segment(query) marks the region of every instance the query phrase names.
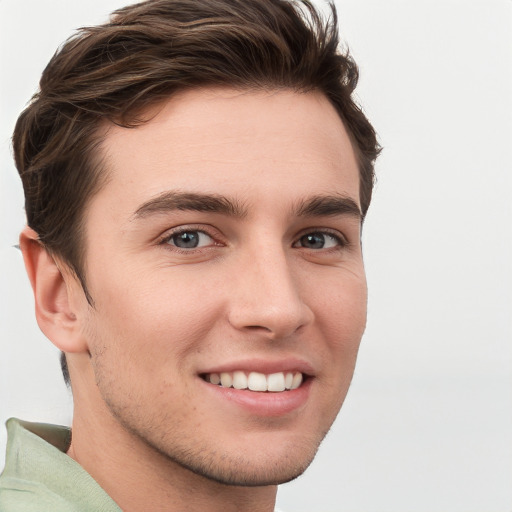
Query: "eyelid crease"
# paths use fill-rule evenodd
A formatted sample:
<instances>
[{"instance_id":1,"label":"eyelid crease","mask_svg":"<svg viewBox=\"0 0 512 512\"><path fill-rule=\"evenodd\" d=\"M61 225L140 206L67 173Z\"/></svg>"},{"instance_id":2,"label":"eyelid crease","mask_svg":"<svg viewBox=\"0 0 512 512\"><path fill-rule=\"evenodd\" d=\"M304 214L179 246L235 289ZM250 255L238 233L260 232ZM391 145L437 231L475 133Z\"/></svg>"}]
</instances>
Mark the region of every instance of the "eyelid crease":
<instances>
[{"instance_id":1,"label":"eyelid crease","mask_svg":"<svg viewBox=\"0 0 512 512\"><path fill-rule=\"evenodd\" d=\"M155 245L165 246L170 250L184 254L191 254L228 245L228 243L223 234L216 227L206 224L184 224L167 229L155 239ZM295 249L303 249L307 251L320 252L325 253L348 248L353 244L345 234L338 229L321 226L310 226L301 230L294 237L291 247ZM205 235L212 241L206 245L196 247L184 248L170 242L172 238L185 232L197 232ZM338 242L335 247L319 248L312 248L300 246L301 239L306 235L320 234L334 239Z\"/></svg>"},{"instance_id":2,"label":"eyelid crease","mask_svg":"<svg viewBox=\"0 0 512 512\"><path fill-rule=\"evenodd\" d=\"M208 229L204 229L204 225L183 225L168 229L156 238L156 245L166 245L174 248L174 250L186 252L191 252L218 246L223 245L223 242L218 240L221 236L211 233ZM196 232L201 233L209 237L213 242L207 246L185 249L169 244L169 242L175 236L188 232ZM212 226L211 231L215 230Z\"/></svg>"},{"instance_id":3,"label":"eyelid crease","mask_svg":"<svg viewBox=\"0 0 512 512\"><path fill-rule=\"evenodd\" d=\"M336 230L332 230L327 228L310 228L300 233L295 241L292 246L294 247L300 242L302 238L308 235L319 234L326 235L337 240L339 244L337 247L340 248L345 248L351 245L347 237L342 233ZM320 249L310 249L316 251L322 250ZM303 249L308 249L307 247Z\"/></svg>"}]
</instances>

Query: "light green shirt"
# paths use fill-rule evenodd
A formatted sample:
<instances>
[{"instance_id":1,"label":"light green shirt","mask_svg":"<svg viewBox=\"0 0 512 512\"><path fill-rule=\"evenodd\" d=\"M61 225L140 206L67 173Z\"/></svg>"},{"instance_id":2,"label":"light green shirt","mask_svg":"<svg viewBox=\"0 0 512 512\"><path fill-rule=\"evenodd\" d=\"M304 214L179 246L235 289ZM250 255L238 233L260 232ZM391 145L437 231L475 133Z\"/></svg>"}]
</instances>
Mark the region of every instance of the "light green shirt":
<instances>
[{"instance_id":1,"label":"light green shirt","mask_svg":"<svg viewBox=\"0 0 512 512\"><path fill-rule=\"evenodd\" d=\"M0 477L0 512L122 512L118 506L86 471L66 453L71 441L71 430L67 427L38 423L31 423L12 418L7 421L8 440L5 467Z\"/></svg>"},{"instance_id":2,"label":"light green shirt","mask_svg":"<svg viewBox=\"0 0 512 512\"><path fill-rule=\"evenodd\" d=\"M0 512L121 512L120 508L82 467L66 454L71 438L70 428L37 423L29 423L12 418L7 421L8 438L5 468L0 477Z\"/></svg>"}]
</instances>

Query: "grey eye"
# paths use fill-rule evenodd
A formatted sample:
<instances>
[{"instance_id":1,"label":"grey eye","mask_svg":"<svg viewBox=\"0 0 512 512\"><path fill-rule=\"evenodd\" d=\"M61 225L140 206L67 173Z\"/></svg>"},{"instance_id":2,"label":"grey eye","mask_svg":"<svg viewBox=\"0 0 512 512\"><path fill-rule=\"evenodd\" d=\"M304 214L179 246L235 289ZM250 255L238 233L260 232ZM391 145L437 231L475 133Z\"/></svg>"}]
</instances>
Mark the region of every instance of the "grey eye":
<instances>
[{"instance_id":1,"label":"grey eye","mask_svg":"<svg viewBox=\"0 0 512 512\"><path fill-rule=\"evenodd\" d=\"M210 236L203 232L195 230L191 230L189 231L183 231L175 234L170 237L168 243L182 249L192 249L209 245L213 242Z\"/></svg>"},{"instance_id":2,"label":"grey eye","mask_svg":"<svg viewBox=\"0 0 512 512\"><path fill-rule=\"evenodd\" d=\"M314 233L309 233L303 236L299 239L299 246L310 249L321 249L334 247L340 245L340 241L334 236L326 233L318 232L312 232Z\"/></svg>"}]
</instances>

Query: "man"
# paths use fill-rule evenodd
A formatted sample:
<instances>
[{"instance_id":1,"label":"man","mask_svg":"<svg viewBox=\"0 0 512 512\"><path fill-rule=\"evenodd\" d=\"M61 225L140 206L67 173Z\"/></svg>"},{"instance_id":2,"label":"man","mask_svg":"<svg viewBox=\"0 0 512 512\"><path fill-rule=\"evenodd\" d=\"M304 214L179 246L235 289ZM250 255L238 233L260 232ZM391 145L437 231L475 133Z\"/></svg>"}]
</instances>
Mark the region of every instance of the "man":
<instances>
[{"instance_id":1,"label":"man","mask_svg":"<svg viewBox=\"0 0 512 512\"><path fill-rule=\"evenodd\" d=\"M370 202L377 145L374 130L351 97L357 81L357 68L349 56L338 53L336 16L326 22L309 4L272 0L152 0L116 11L109 24L82 30L61 48L43 73L39 92L18 120L13 139L15 159L24 185L28 225L19 240L35 297L37 320L44 334L63 352L62 367L74 395L73 429L10 420L6 467L0 481L0 510L273 511L277 485L297 477L307 468L336 416L348 389L366 319L366 285L360 243L361 225Z\"/></svg>"}]
</instances>

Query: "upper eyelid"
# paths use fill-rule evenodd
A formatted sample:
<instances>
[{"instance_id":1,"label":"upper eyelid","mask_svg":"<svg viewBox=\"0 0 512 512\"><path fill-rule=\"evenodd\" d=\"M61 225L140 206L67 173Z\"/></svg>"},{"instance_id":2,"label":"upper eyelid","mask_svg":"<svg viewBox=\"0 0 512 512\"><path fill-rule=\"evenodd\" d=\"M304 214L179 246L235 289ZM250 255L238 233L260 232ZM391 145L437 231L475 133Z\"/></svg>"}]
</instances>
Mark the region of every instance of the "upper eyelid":
<instances>
[{"instance_id":1,"label":"upper eyelid","mask_svg":"<svg viewBox=\"0 0 512 512\"><path fill-rule=\"evenodd\" d=\"M162 241L168 239L177 234L189 231L195 231L203 233L207 235L212 238L214 238L219 235L220 237L219 230L212 226L204 225L205 224L199 225L189 224L191 225L180 225L173 228L169 228L162 232L157 238L158 241Z\"/></svg>"},{"instance_id":2,"label":"upper eyelid","mask_svg":"<svg viewBox=\"0 0 512 512\"><path fill-rule=\"evenodd\" d=\"M207 224L186 224L182 225L179 225L173 228L169 228L156 238L157 243L162 243L170 239L177 234L189 231L197 231L205 234L215 241L219 241L226 242L225 237L219 229ZM349 239L346 234L337 229L317 226L313 226L300 230L293 238L292 245L296 244L300 239L302 237L311 233L322 233L339 239L341 244L346 245L350 243Z\"/></svg>"},{"instance_id":3,"label":"upper eyelid","mask_svg":"<svg viewBox=\"0 0 512 512\"><path fill-rule=\"evenodd\" d=\"M170 232L166 232L163 236L164 239L168 239L173 237L174 236L190 232L195 232L204 234L213 239L213 235L211 235L208 231L201 229L191 229L185 228L187 229L178 229Z\"/></svg>"},{"instance_id":4,"label":"upper eyelid","mask_svg":"<svg viewBox=\"0 0 512 512\"><path fill-rule=\"evenodd\" d=\"M187 254L197 254L215 247L219 247L225 244L219 241L219 237L216 237L209 233L204 229L185 227L182 228L178 227L177 228L165 231L161 236L156 239L156 245L176 253ZM172 242L173 237L181 233L185 233L188 232L196 232L204 234L211 240L203 246L188 248L182 248Z\"/></svg>"},{"instance_id":5,"label":"upper eyelid","mask_svg":"<svg viewBox=\"0 0 512 512\"><path fill-rule=\"evenodd\" d=\"M307 228L299 232L299 233L296 237L296 242L302 237L308 234L315 233L320 233L329 235L334 237L340 239L341 242L345 244L349 244L349 238L344 233L339 230L330 228L322 227L314 227L310 228Z\"/></svg>"}]
</instances>

